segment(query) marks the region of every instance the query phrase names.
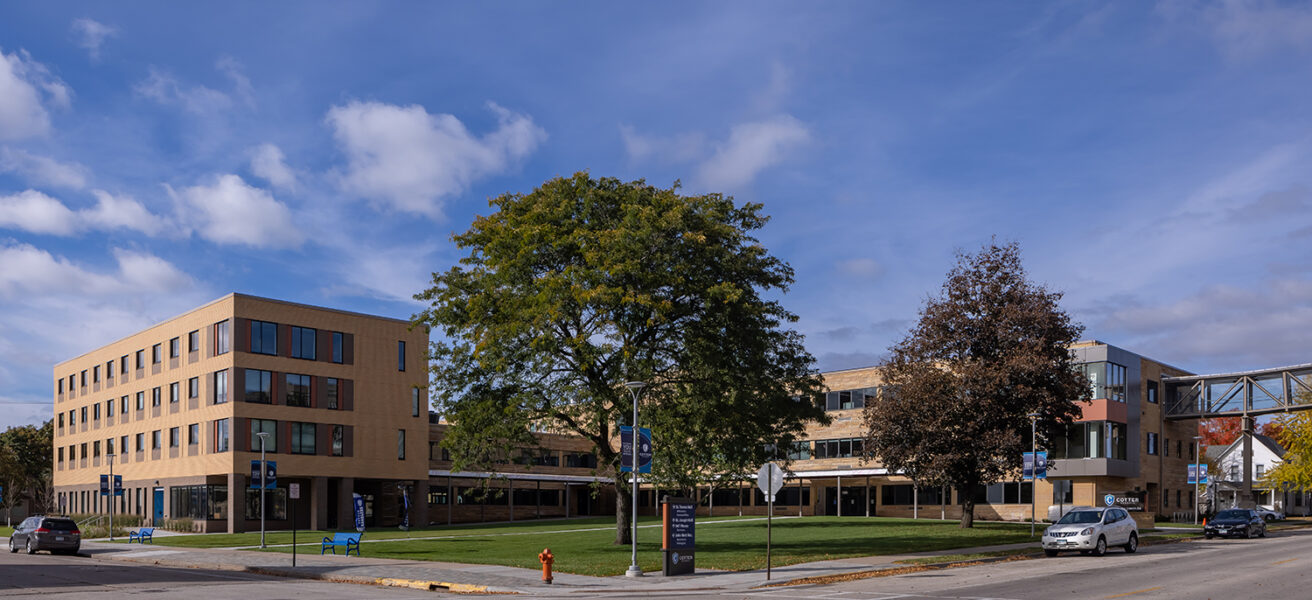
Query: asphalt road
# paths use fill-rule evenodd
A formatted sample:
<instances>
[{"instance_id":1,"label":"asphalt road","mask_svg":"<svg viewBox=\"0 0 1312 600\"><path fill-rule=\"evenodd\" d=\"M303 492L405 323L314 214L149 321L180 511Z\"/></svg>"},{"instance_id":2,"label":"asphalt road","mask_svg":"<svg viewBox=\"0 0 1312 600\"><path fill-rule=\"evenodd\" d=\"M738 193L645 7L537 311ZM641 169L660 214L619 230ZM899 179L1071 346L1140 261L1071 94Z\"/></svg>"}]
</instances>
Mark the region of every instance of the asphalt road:
<instances>
[{"instance_id":1,"label":"asphalt road","mask_svg":"<svg viewBox=\"0 0 1312 600\"><path fill-rule=\"evenodd\" d=\"M342 583L333 583L288 579L237 572L165 567L71 556L53 556L43 553L28 556L25 552L14 554L0 549L0 598L37 598L54 594L61 599L87 599L106 600L124 597L229 599L312 598L316 600L359 600L363 598L435 598L433 592Z\"/></svg>"}]
</instances>

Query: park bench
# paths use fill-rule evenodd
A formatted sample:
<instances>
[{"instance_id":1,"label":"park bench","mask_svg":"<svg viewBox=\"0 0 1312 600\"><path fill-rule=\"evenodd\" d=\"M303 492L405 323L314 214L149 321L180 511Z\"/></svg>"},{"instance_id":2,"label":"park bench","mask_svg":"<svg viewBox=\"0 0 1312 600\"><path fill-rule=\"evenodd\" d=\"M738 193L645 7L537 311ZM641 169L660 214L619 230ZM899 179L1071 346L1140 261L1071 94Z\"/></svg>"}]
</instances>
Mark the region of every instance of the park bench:
<instances>
[{"instance_id":1,"label":"park bench","mask_svg":"<svg viewBox=\"0 0 1312 600\"><path fill-rule=\"evenodd\" d=\"M354 550L357 556L360 556L359 545L362 533L336 533L331 537L324 537L321 547L321 556L327 551L332 550L336 555L336 547L345 547L347 557Z\"/></svg>"},{"instance_id":2,"label":"park bench","mask_svg":"<svg viewBox=\"0 0 1312 600\"><path fill-rule=\"evenodd\" d=\"M136 542L143 544L149 541L153 544L153 534L154 528L140 528L140 529L129 532L129 543Z\"/></svg>"}]
</instances>

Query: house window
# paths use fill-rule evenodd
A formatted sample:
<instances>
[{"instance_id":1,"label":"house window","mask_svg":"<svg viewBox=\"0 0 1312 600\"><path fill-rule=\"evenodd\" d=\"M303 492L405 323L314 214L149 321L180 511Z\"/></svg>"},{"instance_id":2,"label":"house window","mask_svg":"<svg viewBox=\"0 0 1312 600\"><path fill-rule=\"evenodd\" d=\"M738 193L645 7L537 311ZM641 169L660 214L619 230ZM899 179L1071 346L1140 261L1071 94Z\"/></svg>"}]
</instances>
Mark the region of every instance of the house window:
<instances>
[{"instance_id":1,"label":"house window","mask_svg":"<svg viewBox=\"0 0 1312 600\"><path fill-rule=\"evenodd\" d=\"M316 329L297 327L292 327L292 357L310 360L315 360L316 356Z\"/></svg>"},{"instance_id":2,"label":"house window","mask_svg":"<svg viewBox=\"0 0 1312 600\"><path fill-rule=\"evenodd\" d=\"M114 379L114 371L113 367L115 362L111 360L106 362L106 379L110 380Z\"/></svg>"},{"instance_id":3,"label":"house window","mask_svg":"<svg viewBox=\"0 0 1312 600\"><path fill-rule=\"evenodd\" d=\"M141 452L145 450L144 437L144 433L137 433L135 436L135 448L137 452Z\"/></svg>"},{"instance_id":4,"label":"house window","mask_svg":"<svg viewBox=\"0 0 1312 600\"><path fill-rule=\"evenodd\" d=\"M93 373L93 383L100 383L100 368L98 365L93 367L92 371Z\"/></svg>"},{"instance_id":5,"label":"house window","mask_svg":"<svg viewBox=\"0 0 1312 600\"><path fill-rule=\"evenodd\" d=\"M156 407L160 406L161 402L161 387L153 387L152 390L152 406Z\"/></svg>"},{"instance_id":6,"label":"house window","mask_svg":"<svg viewBox=\"0 0 1312 600\"><path fill-rule=\"evenodd\" d=\"M106 401L106 415L111 416L115 414L114 410L115 408L115 399L111 398Z\"/></svg>"},{"instance_id":7,"label":"house window","mask_svg":"<svg viewBox=\"0 0 1312 600\"><path fill-rule=\"evenodd\" d=\"M123 355L120 359L120 373L124 375L128 374L128 355Z\"/></svg>"},{"instance_id":8,"label":"house window","mask_svg":"<svg viewBox=\"0 0 1312 600\"><path fill-rule=\"evenodd\" d=\"M343 456L344 425L333 425L331 431L331 456Z\"/></svg>"},{"instance_id":9,"label":"house window","mask_svg":"<svg viewBox=\"0 0 1312 600\"><path fill-rule=\"evenodd\" d=\"M1157 445L1157 434L1153 432L1148 432L1147 437L1146 450L1148 455L1154 455L1158 454Z\"/></svg>"},{"instance_id":10,"label":"house window","mask_svg":"<svg viewBox=\"0 0 1312 600\"><path fill-rule=\"evenodd\" d=\"M142 390L136 393L136 410L140 411L144 409L144 400L145 394Z\"/></svg>"},{"instance_id":11,"label":"house window","mask_svg":"<svg viewBox=\"0 0 1312 600\"><path fill-rule=\"evenodd\" d=\"M97 421L100 419L101 408L99 403L97 403L92 406L93 419Z\"/></svg>"},{"instance_id":12,"label":"house window","mask_svg":"<svg viewBox=\"0 0 1312 600\"><path fill-rule=\"evenodd\" d=\"M323 395L325 400L326 408L331 409L338 409L338 404L339 386L338 379L334 378L325 378L325 389Z\"/></svg>"},{"instance_id":13,"label":"house window","mask_svg":"<svg viewBox=\"0 0 1312 600\"><path fill-rule=\"evenodd\" d=\"M198 445L200 440L199 429L199 423L193 423L188 426L188 445Z\"/></svg>"},{"instance_id":14,"label":"house window","mask_svg":"<svg viewBox=\"0 0 1312 600\"><path fill-rule=\"evenodd\" d=\"M169 340L169 358L178 358L180 355L180 338L175 337Z\"/></svg>"},{"instance_id":15,"label":"house window","mask_svg":"<svg viewBox=\"0 0 1312 600\"><path fill-rule=\"evenodd\" d=\"M161 430L153 430L152 433L152 449L161 449Z\"/></svg>"},{"instance_id":16,"label":"house window","mask_svg":"<svg viewBox=\"0 0 1312 600\"><path fill-rule=\"evenodd\" d=\"M251 430L249 451L258 452L263 447L266 452L276 452L278 448L276 426L276 421L265 419L250 419ZM267 438L262 447L259 434L268 433Z\"/></svg>"},{"instance_id":17,"label":"house window","mask_svg":"<svg viewBox=\"0 0 1312 600\"><path fill-rule=\"evenodd\" d=\"M80 418L81 421L84 425L89 423L87 416L87 407L83 406L80 410L81 411Z\"/></svg>"},{"instance_id":18,"label":"house window","mask_svg":"<svg viewBox=\"0 0 1312 600\"><path fill-rule=\"evenodd\" d=\"M245 400L249 402L271 404L271 389L272 373L268 371L249 369L245 371Z\"/></svg>"},{"instance_id":19,"label":"house window","mask_svg":"<svg viewBox=\"0 0 1312 600\"><path fill-rule=\"evenodd\" d=\"M135 356L135 362L137 370L144 369L145 365L144 354L144 349L136 351Z\"/></svg>"},{"instance_id":20,"label":"house window","mask_svg":"<svg viewBox=\"0 0 1312 600\"><path fill-rule=\"evenodd\" d=\"M404 341L398 341L398 371L406 371L406 364L405 355L406 345Z\"/></svg>"},{"instance_id":21,"label":"house window","mask_svg":"<svg viewBox=\"0 0 1312 600\"><path fill-rule=\"evenodd\" d=\"M188 349L189 353L198 352L200 343L199 338L199 330L195 330L188 333Z\"/></svg>"},{"instance_id":22,"label":"house window","mask_svg":"<svg viewBox=\"0 0 1312 600\"><path fill-rule=\"evenodd\" d=\"M1126 367L1110 362L1095 362L1076 365L1076 369L1088 378L1091 399L1107 399L1117 402L1125 402Z\"/></svg>"},{"instance_id":23,"label":"house window","mask_svg":"<svg viewBox=\"0 0 1312 600\"><path fill-rule=\"evenodd\" d=\"M199 394L199 377L193 377L188 379L188 398L197 398Z\"/></svg>"},{"instance_id":24,"label":"house window","mask_svg":"<svg viewBox=\"0 0 1312 600\"><path fill-rule=\"evenodd\" d=\"M128 442L129 438L126 434L120 437L120 441L119 448L121 453L126 454L129 450L129 444Z\"/></svg>"},{"instance_id":25,"label":"house window","mask_svg":"<svg viewBox=\"0 0 1312 600\"><path fill-rule=\"evenodd\" d=\"M403 429L399 429L397 437L397 450L398 460L405 460L405 449L406 431Z\"/></svg>"},{"instance_id":26,"label":"house window","mask_svg":"<svg viewBox=\"0 0 1312 600\"><path fill-rule=\"evenodd\" d=\"M170 404L177 403L179 400L179 382L173 382L169 384Z\"/></svg>"},{"instance_id":27,"label":"house window","mask_svg":"<svg viewBox=\"0 0 1312 600\"><path fill-rule=\"evenodd\" d=\"M1256 471L1255 472L1255 479L1261 479L1264 475L1264 464L1257 464L1255 467Z\"/></svg>"},{"instance_id":28,"label":"house window","mask_svg":"<svg viewBox=\"0 0 1312 600\"><path fill-rule=\"evenodd\" d=\"M228 372L226 370L218 371L213 374L215 394L214 401L217 404L228 402L228 380L227 376Z\"/></svg>"},{"instance_id":29,"label":"house window","mask_svg":"<svg viewBox=\"0 0 1312 600\"><path fill-rule=\"evenodd\" d=\"M1163 445L1163 454L1166 458L1170 456L1170 447L1169 438L1165 438Z\"/></svg>"},{"instance_id":30,"label":"house window","mask_svg":"<svg viewBox=\"0 0 1312 600\"><path fill-rule=\"evenodd\" d=\"M343 351L344 337L343 333L337 332L332 332L332 362L340 364L343 362Z\"/></svg>"},{"instance_id":31,"label":"house window","mask_svg":"<svg viewBox=\"0 0 1312 600\"><path fill-rule=\"evenodd\" d=\"M57 380L58 395L64 395L64 380L61 378Z\"/></svg>"},{"instance_id":32,"label":"house window","mask_svg":"<svg viewBox=\"0 0 1312 600\"><path fill-rule=\"evenodd\" d=\"M161 362L161 352L162 344L156 344L152 346L152 364L157 364Z\"/></svg>"},{"instance_id":33,"label":"house window","mask_svg":"<svg viewBox=\"0 0 1312 600\"><path fill-rule=\"evenodd\" d=\"M307 375L287 374L285 376L286 387L285 394L285 404L289 406L310 407L311 376Z\"/></svg>"},{"instance_id":34,"label":"house window","mask_svg":"<svg viewBox=\"0 0 1312 600\"><path fill-rule=\"evenodd\" d=\"M1181 440L1177 440L1176 449L1176 455L1177 457L1181 457L1183 456L1182 449L1182 442Z\"/></svg>"},{"instance_id":35,"label":"house window","mask_svg":"<svg viewBox=\"0 0 1312 600\"><path fill-rule=\"evenodd\" d=\"M292 434L291 445L293 454L316 454L316 442L315 438L316 424L312 423L292 423Z\"/></svg>"},{"instance_id":36,"label":"house window","mask_svg":"<svg viewBox=\"0 0 1312 600\"><path fill-rule=\"evenodd\" d=\"M272 355L277 355L277 347L276 338L277 326L275 323L252 320L250 330L250 352Z\"/></svg>"},{"instance_id":37,"label":"house window","mask_svg":"<svg viewBox=\"0 0 1312 600\"><path fill-rule=\"evenodd\" d=\"M85 388L87 385L87 370L81 370L80 375L81 387Z\"/></svg>"},{"instance_id":38,"label":"house window","mask_svg":"<svg viewBox=\"0 0 1312 600\"><path fill-rule=\"evenodd\" d=\"M120 398L120 413L126 415L129 409L129 396L125 395Z\"/></svg>"},{"instance_id":39,"label":"house window","mask_svg":"<svg viewBox=\"0 0 1312 600\"><path fill-rule=\"evenodd\" d=\"M225 320L214 324L214 332L215 354L218 355L224 354L230 351L230 340L229 321Z\"/></svg>"},{"instance_id":40,"label":"house window","mask_svg":"<svg viewBox=\"0 0 1312 600\"><path fill-rule=\"evenodd\" d=\"M1196 454L1195 450L1196 446L1196 442L1191 442L1189 446L1189 458L1191 461L1195 459Z\"/></svg>"},{"instance_id":41,"label":"house window","mask_svg":"<svg viewBox=\"0 0 1312 600\"><path fill-rule=\"evenodd\" d=\"M180 440L180 427L172 427L169 431L169 445L171 448L175 448L179 446Z\"/></svg>"},{"instance_id":42,"label":"house window","mask_svg":"<svg viewBox=\"0 0 1312 600\"><path fill-rule=\"evenodd\" d=\"M215 452L227 452L229 449L229 419L221 419L215 421Z\"/></svg>"}]
</instances>

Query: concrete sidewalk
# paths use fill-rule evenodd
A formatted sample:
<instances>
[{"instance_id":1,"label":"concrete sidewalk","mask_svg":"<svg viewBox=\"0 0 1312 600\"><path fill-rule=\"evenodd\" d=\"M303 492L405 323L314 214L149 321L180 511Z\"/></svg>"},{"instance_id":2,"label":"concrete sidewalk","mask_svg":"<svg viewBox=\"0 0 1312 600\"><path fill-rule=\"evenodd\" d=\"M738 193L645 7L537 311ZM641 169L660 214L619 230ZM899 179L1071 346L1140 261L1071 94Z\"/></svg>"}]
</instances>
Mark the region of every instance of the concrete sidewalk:
<instances>
[{"instance_id":1,"label":"concrete sidewalk","mask_svg":"<svg viewBox=\"0 0 1312 600\"><path fill-rule=\"evenodd\" d=\"M872 556L830 560L775 567L768 582L764 570L737 572L702 570L692 576L662 577L658 572L636 579L621 576L601 577L556 573L553 585L541 583L541 571L515 567L333 555L298 554L296 567L291 567L291 554L227 549L196 549L83 541L83 552L96 559L139 562L164 566L230 570L338 582L395 586L468 593L493 592L540 596L568 596L623 592L628 595L719 590L724 591L742 591L770 583L780 583L802 578L838 575L875 570L908 567L896 561L953 554L965 554L1029 548L1039 552L1037 541L993 546L897 555Z\"/></svg>"}]
</instances>

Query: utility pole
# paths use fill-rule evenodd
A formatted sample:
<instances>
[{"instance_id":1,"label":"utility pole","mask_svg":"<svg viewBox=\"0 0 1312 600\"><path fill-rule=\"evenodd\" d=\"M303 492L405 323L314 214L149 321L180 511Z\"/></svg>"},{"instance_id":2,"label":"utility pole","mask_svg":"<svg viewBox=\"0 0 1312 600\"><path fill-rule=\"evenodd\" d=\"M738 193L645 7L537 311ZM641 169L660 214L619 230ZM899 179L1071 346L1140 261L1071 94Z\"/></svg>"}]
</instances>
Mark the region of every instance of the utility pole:
<instances>
[{"instance_id":1,"label":"utility pole","mask_svg":"<svg viewBox=\"0 0 1312 600\"><path fill-rule=\"evenodd\" d=\"M639 469L638 460L639 433L638 424L638 393L646 384L640 381L625 382L625 387L629 389L632 399L633 416L631 434L631 473L632 477L631 490L632 507L631 512L631 564L625 574L630 577L639 577L644 574L637 564L636 559L637 513L638 501L638 473Z\"/></svg>"},{"instance_id":2,"label":"utility pole","mask_svg":"<svg viewBox=\"0 0 1312 600\"><path fill-rule=\"evenodd\" d=\"M256 434L260 441L261 452L260 479L260 516L261 538L260 549L266 548L265 537L265 516L266 510L265 503L267 472L266 450L265 445L269 433L263 431Z\"/></svg>"}]
</instances>

